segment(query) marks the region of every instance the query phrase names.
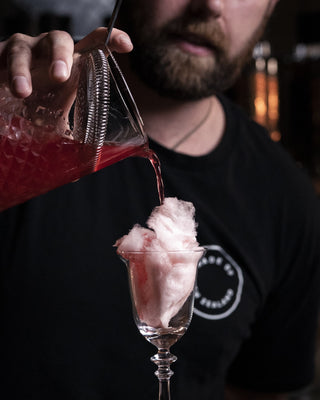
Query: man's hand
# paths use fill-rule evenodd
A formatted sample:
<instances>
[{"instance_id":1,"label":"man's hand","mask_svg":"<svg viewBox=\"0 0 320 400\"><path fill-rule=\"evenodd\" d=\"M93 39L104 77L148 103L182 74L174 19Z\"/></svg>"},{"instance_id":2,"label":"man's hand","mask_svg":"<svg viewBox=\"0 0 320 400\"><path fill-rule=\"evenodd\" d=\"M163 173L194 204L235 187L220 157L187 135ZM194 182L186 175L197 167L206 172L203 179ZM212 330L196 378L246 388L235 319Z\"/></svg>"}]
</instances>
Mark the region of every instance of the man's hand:
<instances>
[{"instance_id":1,"label":"man's hand","mask_svg":"<svg viewBox=\"0 0 320 400\"><path fill-rule=\"evenodd\" d=\"M0 83L6 80L12 92L17 97L24 98L29 96L32 92L34 83L32 77L32 71L42 69L44 79L48 79L53 83L62 83L68 80L72 68L74 52L80 52L88 50L104 43L107 33L107 28L98 28L76 44L75 46L72 38L67 32L59 31L53 31L41 34L37 37L33 37L17 33L4 42L0 42ZM131 51L133 46L129 37L126 33L117 29L113 29L109 43L110 50L122 53ZM40 85L42 82L36 82Z\"/></svg>"}]
</instances>

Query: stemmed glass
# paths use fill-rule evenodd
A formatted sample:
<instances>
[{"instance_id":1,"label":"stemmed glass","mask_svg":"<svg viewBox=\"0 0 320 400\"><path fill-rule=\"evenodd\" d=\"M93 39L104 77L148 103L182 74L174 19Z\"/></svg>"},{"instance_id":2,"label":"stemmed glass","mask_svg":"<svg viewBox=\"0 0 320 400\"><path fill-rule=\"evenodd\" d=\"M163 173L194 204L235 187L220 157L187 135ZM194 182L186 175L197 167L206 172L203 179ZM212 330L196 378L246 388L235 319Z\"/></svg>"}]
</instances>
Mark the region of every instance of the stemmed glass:
<instances>
[{"instance_id":1,"label":"stemmed glass","mask_svg":"<svg viewBox=\"0 0 320 400\"><path fill-rule=\"evenodd\" d=\"M159 382L159 400L170 400L170 379L173 374L170 365L177 360L177 357L170 353L171 346L179 340L185 333L191 321L194 301L194 290L196 279L198 262L206 251L202 248L197 248L193 250L171 251L118 251L121 260L126 264L128 275L134 320L141 334L152 344L157 347L158 351L151 359L158 367L155 373Z\"/></svg>"}]
</instances>

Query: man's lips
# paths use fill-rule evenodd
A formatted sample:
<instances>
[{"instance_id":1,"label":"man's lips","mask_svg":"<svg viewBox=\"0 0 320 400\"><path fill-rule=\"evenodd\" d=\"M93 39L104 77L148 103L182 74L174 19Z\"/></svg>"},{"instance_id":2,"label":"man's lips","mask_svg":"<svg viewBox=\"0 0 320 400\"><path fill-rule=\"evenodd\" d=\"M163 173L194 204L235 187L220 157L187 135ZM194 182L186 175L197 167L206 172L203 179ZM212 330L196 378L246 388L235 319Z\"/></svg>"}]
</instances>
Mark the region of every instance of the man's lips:
<instances>
[{"instance_id":1,"label":"man's lips","mask_svg":"<svg viewBox=\"0 0 320 400\"><path fill-rule=\"evenodd\" d=\"M182 50L189 53L200 56L207 56L212 54L215 48L211 42L205 37L193 34L188 33L186 34L172 35L173 39Z\"/></svg>"}]
</instances>

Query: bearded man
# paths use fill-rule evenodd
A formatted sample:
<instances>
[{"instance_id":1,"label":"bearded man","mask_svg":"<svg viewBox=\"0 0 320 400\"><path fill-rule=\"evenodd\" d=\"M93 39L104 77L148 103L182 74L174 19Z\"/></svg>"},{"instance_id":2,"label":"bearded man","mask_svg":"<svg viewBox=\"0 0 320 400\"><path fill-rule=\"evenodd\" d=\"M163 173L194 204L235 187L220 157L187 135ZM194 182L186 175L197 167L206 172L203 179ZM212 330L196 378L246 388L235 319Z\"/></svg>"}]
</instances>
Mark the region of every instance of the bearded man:
<instances>
[{"instance_id":1,"label":"bearded man","mask_svg":"<svg viewBox=\"0 0 320 400\"><path fill-rule=\"evenodd\" d=\"M117 57L143 117L150 144L160 158L166 195L190 201L195 205L199 243L207 246L207 254L200 263L193 321L187 333L174 348L178 358L172 383L173 399L287 400L290 393L309 385L313 380L320 262L320 219L318 202L309 181L280 146L272 142L263 128L251 121L222 94L234 81L250 56L254 45L261 35L277 0L125 0L119 18L119 27L129 33L134 45L133 52L129 37L120 29L113 32L110 48L120 53ZM132 319L125 271L111 245L136 222L143 224L158 201L152 168L141 158L130 158L94 174L2 213L0 261L2 273L2 294L1 362L5 370L0 387L3 399L90 400L137 398L150 399L156 396L158 385L149 365L150 346L137 332ZM55 31L32 37L18 34L0 44L1 63L6 69L11 90L17 97L26 98L39 83L32 79L33 68L41 65L50 79L60 85L69 79L74 51L83 51L104 41L106 29L98 29L75 45L68 33Z\"/></svg>"}]
</instances>

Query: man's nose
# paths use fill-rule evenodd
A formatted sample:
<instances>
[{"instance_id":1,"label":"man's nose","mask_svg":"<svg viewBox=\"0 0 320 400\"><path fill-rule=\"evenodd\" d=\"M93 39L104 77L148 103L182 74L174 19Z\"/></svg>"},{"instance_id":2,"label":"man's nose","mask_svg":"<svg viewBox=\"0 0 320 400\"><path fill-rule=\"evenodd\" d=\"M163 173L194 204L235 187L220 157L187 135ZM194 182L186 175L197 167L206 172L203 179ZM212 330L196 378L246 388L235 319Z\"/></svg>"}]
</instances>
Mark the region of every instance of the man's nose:
<instances>
[{"instance_id":1,"label":"man's nose","mask_svg":"<svg viewBox=\"0 0 320 400\"><path fill-rule=\"evenodd\" d=\"M216 18L220 17L222 15L223 9L224 0L207 0L206 2L208 8Z\"/></svg>"},{"instance_id":2,"label":"man's nose","mask_svg":"<svg viewBox=\"0 0 320 400\"><path fill-rule=\"evenodd\" d=\"M198 12L206 13L206 16L209 17L219 18L222 14L223 13L224 1L226 0L193 0L192 4L192 8L194 12Z\"/></svg>"}]
</instances>

